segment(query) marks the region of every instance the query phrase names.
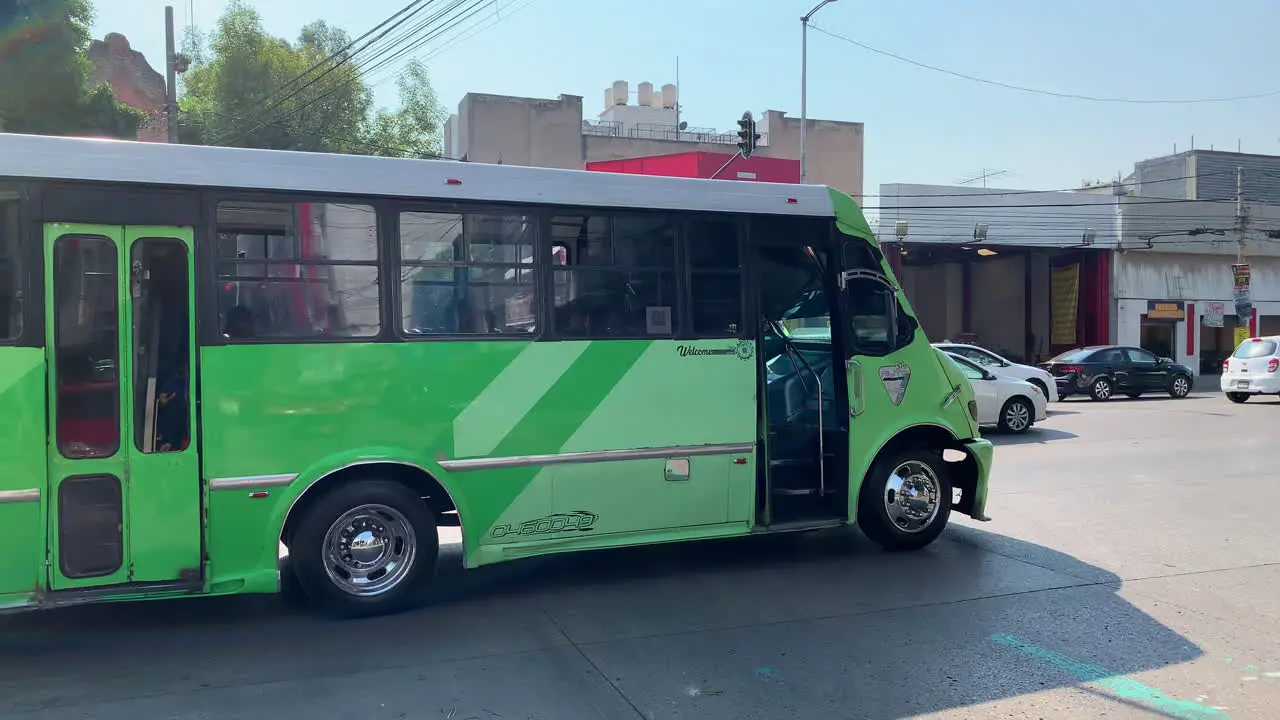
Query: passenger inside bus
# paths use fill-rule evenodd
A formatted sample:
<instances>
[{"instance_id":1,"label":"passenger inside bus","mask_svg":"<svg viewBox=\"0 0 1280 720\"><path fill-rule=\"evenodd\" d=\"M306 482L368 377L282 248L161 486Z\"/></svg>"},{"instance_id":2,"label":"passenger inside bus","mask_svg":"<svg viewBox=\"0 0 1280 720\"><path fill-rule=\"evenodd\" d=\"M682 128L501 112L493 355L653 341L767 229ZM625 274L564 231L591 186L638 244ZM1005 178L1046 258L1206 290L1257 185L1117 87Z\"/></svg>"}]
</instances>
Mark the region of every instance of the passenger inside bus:
<instances>
[{"instance_id":1,"label":"passenger inside bus","mask_svg":"<svg viewBox=\"0 0 1280 720\"><path fill-rule=\"evenodd\" d=\"M243 305L237 305L228 310L224 333L228 338L237 339L247 339L256 336L253 317L249 308Z\"/></svg>"}]
</instances>

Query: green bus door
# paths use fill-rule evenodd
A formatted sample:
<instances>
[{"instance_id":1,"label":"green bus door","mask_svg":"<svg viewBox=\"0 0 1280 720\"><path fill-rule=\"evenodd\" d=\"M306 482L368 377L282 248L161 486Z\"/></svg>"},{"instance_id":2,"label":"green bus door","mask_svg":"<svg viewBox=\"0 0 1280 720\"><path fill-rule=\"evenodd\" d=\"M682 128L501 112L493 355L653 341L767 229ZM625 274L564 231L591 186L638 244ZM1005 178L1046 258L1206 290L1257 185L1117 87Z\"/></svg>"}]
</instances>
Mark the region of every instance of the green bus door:
<instances>
[{"instance_id":1,"label":"green bus door","mask_svg":"<svg viewBox=\"0 0 1280 720\"><path fill-rule=\"evenodd\" d=\"M49 392L49 583L53 590L142 583L197 582L201 579L201 489L195 429L193 373L194 346L192 232L191 228L52 224L45 225L46 335Z\"/></svg>"}]
</instances>

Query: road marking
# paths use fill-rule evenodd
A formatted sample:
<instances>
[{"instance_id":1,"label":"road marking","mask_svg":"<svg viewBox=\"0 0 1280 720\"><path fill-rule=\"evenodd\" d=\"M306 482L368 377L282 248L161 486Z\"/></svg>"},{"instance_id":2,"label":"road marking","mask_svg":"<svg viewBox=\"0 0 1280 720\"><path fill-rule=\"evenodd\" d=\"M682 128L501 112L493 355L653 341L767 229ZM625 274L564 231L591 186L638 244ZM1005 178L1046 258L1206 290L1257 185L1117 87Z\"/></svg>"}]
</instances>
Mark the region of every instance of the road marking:
<instances>
[{"instance_id":1,"label":"road marking","mask_svg":"<svg viewBox=\"0 0 1280 720\"><path fill-rule=\"evenodd\" d=\"M1117 675L1099 666L1082 662L1048 649L1023 641L1005 633L997 633L988 637L991 641L1057 668L1073 676L1079 681L1097 686L1123 699L1140 704L1166 716L1183 720L1230 720L1221 710L1194 702L1175 699L1162 692L1122 675Z\"/></svg>"}]
</instances>

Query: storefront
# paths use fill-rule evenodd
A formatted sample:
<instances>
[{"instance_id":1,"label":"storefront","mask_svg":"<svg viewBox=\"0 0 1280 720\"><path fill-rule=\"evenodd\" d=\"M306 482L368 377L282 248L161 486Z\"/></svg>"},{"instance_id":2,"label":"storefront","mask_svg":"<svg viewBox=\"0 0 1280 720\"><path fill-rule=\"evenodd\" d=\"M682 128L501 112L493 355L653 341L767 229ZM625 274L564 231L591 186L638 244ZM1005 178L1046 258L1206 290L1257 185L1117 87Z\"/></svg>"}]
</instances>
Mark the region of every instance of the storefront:
<instances>
[{"instance_id":1,"label":"storefront","mask_svg":"<svg viewBox=\"0 0 1280 720\"><path fill-rule=\"evenodd\" d=\"M923 328L930 339L973 342L1019 362L1039 362L1059 352L1084 345L1108 343L1110 335L1110 251L1103 250L1016 246L917 244L884 243L885 249Z\"/></svg>"},{"instance_id":2,"label":"storefront","mask_svg":"<svg viewBox=\"0 0 1280 720\"><path fill-rule=\"evenodd\" d=\"M1186 254L1130 251L1116 254L1114 271L1116 343L1134 345L1185 364L1198 374L1215 375L1220 372L1223 360L1233 352L1236 345L1235 283L1232 270L1235 255ZM1261 257L1250 260L1249 296L1252 302L1244 326L1250 336L1280 334L1280 258Z\"/></svg>"}]
</instances>

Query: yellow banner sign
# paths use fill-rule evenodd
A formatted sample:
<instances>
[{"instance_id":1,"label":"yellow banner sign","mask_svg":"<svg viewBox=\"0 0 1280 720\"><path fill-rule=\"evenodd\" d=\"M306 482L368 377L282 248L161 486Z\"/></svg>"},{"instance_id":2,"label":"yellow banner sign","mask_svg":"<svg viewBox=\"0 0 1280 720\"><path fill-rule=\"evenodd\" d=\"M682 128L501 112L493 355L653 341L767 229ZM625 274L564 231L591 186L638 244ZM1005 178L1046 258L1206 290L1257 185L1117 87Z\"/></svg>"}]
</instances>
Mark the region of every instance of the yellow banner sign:
<instances>
[{"instance_id":1,"label":"yellow banner sign","mask_svg":"<svg viewBox=\"0 0 1280 720\"><path fill-rule=\"evenodd\" d=\"M1180 321L1185 319L1185 304L1181 301L1148 301L1148 305L1146 314L1148 319L1155 320L1159 319L1164 320L1176 320Z\"/></svg>"},{"instance_id":2,"label":"yellow banner sign","mask_svg":"<svg viewBox=\"0 0 1280 720\"><path fill-rule=\"evenodd\" d=\"M1075 345L1077 336L1077 319L1079 292L1079 263L1053 268L1051 272L1051 310L1052 316L1051 345Z\"/></svg>"},{"instance_id":3,"label":"yellow banner sign","mask_svg":"<svg viewBox=\"0 0 1280 720\"><path fill-rule=\"evenodd\" d=\"M1250 332L1248 327L1242 327L1238 325L1234 329L1234 344L1238 346L1250 338Z\"/></svg>"}]
</instances>

